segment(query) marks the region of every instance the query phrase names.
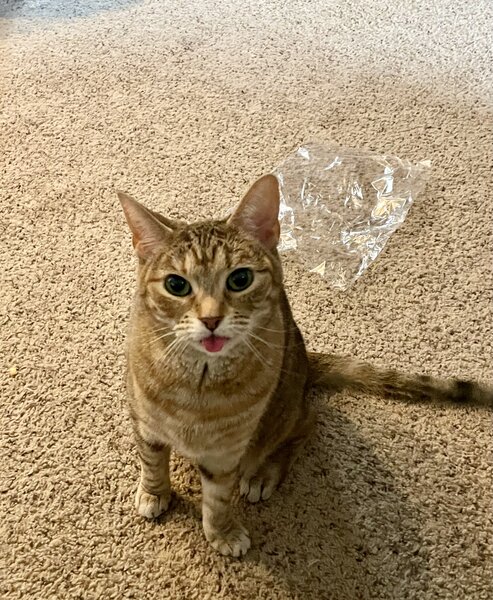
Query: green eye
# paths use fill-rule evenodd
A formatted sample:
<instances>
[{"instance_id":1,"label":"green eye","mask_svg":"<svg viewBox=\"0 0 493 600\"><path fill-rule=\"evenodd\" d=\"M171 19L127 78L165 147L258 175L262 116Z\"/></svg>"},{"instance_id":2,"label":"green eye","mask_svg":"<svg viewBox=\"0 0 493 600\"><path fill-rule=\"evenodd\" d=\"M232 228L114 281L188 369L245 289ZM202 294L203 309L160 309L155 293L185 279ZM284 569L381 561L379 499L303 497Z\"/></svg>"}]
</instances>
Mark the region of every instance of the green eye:
<instances>
[{"instance_id":1,"label":"green eye","mask_svg":"<svg viewBox=\"0 0 493 600\"><path fill-rule=\"evenodd\" d=\"M175 274L171 274L166 277L164 281L164 287L170 294L181 297L186 296L191 293L191 286L189 282L184 278L180 276Z\"/></svg>"},{"instance_id":2,"label":"green eye","mask_svg":"<svg viewBox=\"0 0 493 600\"><path fill-rule=\"evenodd\" d=\"M226 283L227 288L231 291L237 292L242 291L246 289L252 284L254 277L252 270L248 268L241 268L232 272L229 276Z\"/></svg>"}]
</instances>

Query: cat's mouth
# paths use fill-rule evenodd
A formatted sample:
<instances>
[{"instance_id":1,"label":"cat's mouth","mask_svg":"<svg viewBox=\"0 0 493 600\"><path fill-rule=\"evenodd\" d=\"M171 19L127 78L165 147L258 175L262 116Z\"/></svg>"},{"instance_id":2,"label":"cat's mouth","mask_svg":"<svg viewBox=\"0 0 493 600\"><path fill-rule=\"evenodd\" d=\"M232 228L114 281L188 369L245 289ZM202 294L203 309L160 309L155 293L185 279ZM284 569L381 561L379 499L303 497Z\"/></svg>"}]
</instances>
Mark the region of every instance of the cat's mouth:
<instances>
[{"instance_id":1,"label":"cat's mouth","mask_svg":"<svg viewBox=\"0 0 493 600\"><path fill-rule=\"evenodd\" d=\"M214 353L220 352L228 341L230 340L230 338L211 334L210 336L203 338L200 342L207 352Z\"/></svg>"}]
</instances>

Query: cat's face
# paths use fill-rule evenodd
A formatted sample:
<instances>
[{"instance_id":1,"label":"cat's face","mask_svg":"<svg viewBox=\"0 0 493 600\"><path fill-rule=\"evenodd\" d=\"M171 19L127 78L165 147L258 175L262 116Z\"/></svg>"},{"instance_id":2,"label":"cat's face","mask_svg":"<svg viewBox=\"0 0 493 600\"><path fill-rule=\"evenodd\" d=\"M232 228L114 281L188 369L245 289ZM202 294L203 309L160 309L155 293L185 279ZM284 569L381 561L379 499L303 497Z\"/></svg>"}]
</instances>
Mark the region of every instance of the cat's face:
<instances>
[{"instance_id":1,"label":"cat's face","mask_svg":"<svg viewBox=\"0 0 493 600\"><path fill-rule=\"evenodd\" d=\"M146 306L163 330L164 337L168 334L177 351L195 350L212 357L224 356L250 346L255 337L255 330L268 324L270 314L277 304L280 288L280 270L276 259L259 244L248 239L238 228L223 222L207 222L189 226L172 233L165 242L163 253L157 256L145 271L140 283L144 290Z\"/></svg>"},{"instance_id":2,"label":"cat's face","mask_svg":"<svg viewBox=\"0 0 493 600\"><path fill-rule=\"evenodd\" d=\"M139 291L149 312L156 324L156 336L164 340L170 351L183 355L199 353L211 359L239 354L249 349L264 328L268 328L270 317L277 306L282 286L281 268L275 250L279 231L277 218L278 200L277 181L269 175L259 189L254 186L228 221L212 221L187 225L183 223L176 224L146 209L125 195L120 195L127 219L134 235L134 243L142 265Z\"/></svg>"}]
</instances>

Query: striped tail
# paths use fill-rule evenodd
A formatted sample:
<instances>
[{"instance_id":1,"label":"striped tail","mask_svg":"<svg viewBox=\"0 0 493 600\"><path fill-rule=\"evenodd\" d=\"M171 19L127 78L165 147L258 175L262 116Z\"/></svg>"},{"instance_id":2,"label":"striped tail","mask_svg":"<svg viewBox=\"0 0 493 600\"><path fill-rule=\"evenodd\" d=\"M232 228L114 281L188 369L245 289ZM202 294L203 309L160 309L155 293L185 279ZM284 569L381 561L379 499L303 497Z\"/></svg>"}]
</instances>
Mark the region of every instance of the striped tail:
<instances>
[{"instance_id":1,"label":"striped tail","mask_svg":"<svg viewBox=\"0 0 493 600\"><path fill-rule=\"evenodd\" d=\"M411 375L388 369L380 369L358 360L334 355L308 352L309 374L308 379L309 383L315 386L322 386L337 390L346 389L376 395L395 398L406 401L472 404L470 405L493 407L493 387L482 385L476 382L453 379L444 380L425 375Z\"/></svg>"}]
</instances>

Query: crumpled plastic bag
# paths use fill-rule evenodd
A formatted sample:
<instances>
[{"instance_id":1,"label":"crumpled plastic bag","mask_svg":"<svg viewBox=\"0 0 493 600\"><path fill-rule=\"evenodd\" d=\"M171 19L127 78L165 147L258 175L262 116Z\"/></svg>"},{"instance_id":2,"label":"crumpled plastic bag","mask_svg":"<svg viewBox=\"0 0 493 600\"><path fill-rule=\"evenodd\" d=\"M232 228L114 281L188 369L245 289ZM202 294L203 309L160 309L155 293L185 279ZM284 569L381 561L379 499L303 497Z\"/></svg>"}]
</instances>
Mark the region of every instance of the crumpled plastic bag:
<instances>
[{"instance_id":1,"label":"crumpled plastic bag","mask_svg":"<svg viewBox=\"0 0 493 600\"><path fill-rule=\"evenodd\" d=\"M282 230L278 250L282 253L289 253L304 267L323 276L331 286L340 290L348 290L381 252L391 235L403 222L415 198L424 188L431 165L427 160L415 163L389 155L377 155L368 151L311 143L300 147L286 158L273 172L279 180L281 199L279 218Z\"/></svg>"}]
</instances>

